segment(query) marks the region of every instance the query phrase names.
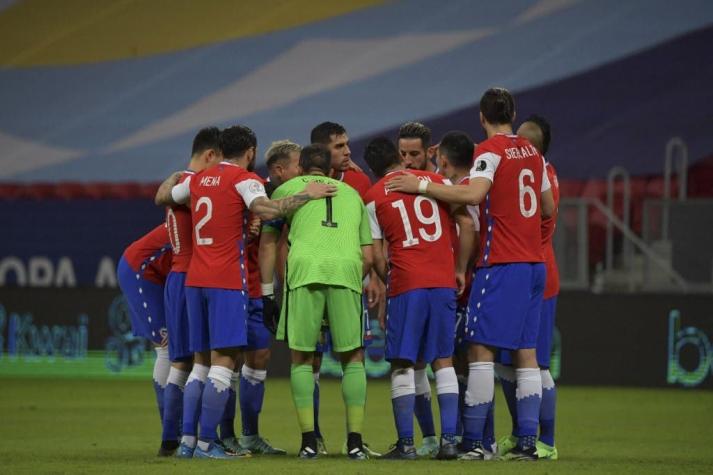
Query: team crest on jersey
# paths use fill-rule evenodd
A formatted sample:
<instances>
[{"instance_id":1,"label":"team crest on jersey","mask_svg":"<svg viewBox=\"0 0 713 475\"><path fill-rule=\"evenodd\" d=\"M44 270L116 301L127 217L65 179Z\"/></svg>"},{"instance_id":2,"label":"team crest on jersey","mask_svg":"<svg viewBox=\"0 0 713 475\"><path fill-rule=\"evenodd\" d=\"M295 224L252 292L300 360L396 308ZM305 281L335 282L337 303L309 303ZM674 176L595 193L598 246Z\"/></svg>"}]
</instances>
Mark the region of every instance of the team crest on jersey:
<instances>
[{"instance_id":1,"label":"team crest on jersey","mask_svg":"<svg viewBox=\"0 0 713 475\"><path fill-rule=\"evenodd\" d=\"M478 171L482 171L486 170L487 166L486 162L483 160L479 160L477 164L476 170Z\"/></svg>"},{"instance_id":2,"label":"team crest on jersey","mask_svg":"<svg viewBox=\"0 0 713 475\"><path fill-rule=\"evenodd\" d=\"M260 193L264 192L264 187L260 182L256 181L252 181L249 186L249 191L254 194Z\"/></svg>"}]
</instances>

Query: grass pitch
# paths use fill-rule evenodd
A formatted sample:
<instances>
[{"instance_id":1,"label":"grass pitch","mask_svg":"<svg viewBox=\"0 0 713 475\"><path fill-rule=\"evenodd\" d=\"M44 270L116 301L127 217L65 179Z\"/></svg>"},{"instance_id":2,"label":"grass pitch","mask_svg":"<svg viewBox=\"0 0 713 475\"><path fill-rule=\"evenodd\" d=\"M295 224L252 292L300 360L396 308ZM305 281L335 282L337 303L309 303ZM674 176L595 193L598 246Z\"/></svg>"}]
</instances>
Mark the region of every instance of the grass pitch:
<instances>
[{"instance_id":1,"label":"grass pitch","mask_svg":"<svg viewBox=\"0 0 713 475\"><path fill-rule=\"evenodd\" d=\"M19 473L225 473L376 474L425 473L450 474L474 472L501 473L713 473L713 393L706 391L565 387L558 389L557 445L561 456L560 461L529 464L509 462L442 462L426 460L411 462L370 461L354 462L335 454L315 461L301 461L295 457L300 439L287 380L268 379L265 404L261 418L261 432L275 445L289 450L287 457L260 457L231 461L182 461L155 457L160 437L160 426L150 381L116 380L3 378L0 382L0 472L4 474ZM370 380L364 438L376 451L384 451L395 439L387 381ZM328 449L338 455L344 439L343 409L338 381L322 380L321 422ZM496 428L498 437L508 432L510 421L497 385Z\"/></svg>"}]
</instances>

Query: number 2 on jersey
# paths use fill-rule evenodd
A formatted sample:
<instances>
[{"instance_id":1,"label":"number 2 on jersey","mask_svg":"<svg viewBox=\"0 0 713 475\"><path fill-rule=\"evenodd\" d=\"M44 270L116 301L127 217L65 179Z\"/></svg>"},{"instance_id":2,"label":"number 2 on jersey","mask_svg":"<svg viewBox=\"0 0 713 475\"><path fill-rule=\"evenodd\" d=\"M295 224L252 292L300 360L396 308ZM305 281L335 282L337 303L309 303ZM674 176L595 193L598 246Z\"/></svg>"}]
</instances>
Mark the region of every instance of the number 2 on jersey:
<instances>
[{"instance_id":1,"label":"number 2 on jersey","mask_svg":"<svg viewBox=\"0 0 713 475\"><path fill-rule=\"evenodd\" d=\"M417 220L424 225L435 225L435 230L431 235L422 227L418 229L418 233L422 239L428 242L433 242L438 240L442 234L442 226L437 203L431 198L419 196L414 199L414 210ZM411 223L407 213L406 206L402 198L392 203L392 207L398 208L403 223L406 236L406 240L402 241L403 248L414 246L419 244L419 239L415 237L413 231ZM429 204L431 209L430 215L424 215L421 204L425 202Z\"/></svg>"},{"instance_id":2,"label":"number 2 on jersey","mask_svg":"<svg viewBox=\"0 0 713 475\"><path fill-rule=\"evenodd\" d=\"M212 208L213 208L211 199L208 197L202 197L196 202L195 212L198 213L203 204L206 208L206 212L205 216L198 221L195 226L195 236L197 245L213 245L213 237L201 237L200 232L201 228L211 219L212 215Z\"/></svg>"}]
</instances>

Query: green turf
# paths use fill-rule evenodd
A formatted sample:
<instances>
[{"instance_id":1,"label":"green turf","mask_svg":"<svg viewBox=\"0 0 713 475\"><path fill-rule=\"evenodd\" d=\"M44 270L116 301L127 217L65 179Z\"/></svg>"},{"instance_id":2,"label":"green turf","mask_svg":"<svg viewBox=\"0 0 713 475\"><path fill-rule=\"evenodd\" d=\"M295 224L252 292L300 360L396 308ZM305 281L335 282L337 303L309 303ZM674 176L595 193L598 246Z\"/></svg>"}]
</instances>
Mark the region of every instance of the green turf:
<instances>
[{"instance_id":1,"label":"green turf","mask_svg":"<svg viewBox=\"0 0 713 475\"><path fill-rule=\"evenodd\" d=\"M154 457L161 434L150 382L133 380L39 379L3 377L0 381L0 473L193 473L197 472L226 473L240 471L247 473L336 473L343 475L354 473L384 474L415 473L456 474L475 472L502 473L711 473L713 467L713 392L700 391L565 387L560 389L557 426L561 461L530 464L507 462L442 462L421 460L414 462L393 462L385 461L351 462L340 456L332 456L313 461L300 461L294 456L300 442L287 380L268 380L265 405L261 421L262 432L277 446L287 448L289 456L230 461L181 461ZM370 381L365 438L376 450L384 450L395 439L390 406L388 382ZM337 453L343 441L343 412L338 382L322 381L322 425L328 448ZM499 398L497 408L497 431L500 436L510 428L504 402Z\"/></svg>"}]
</instances>

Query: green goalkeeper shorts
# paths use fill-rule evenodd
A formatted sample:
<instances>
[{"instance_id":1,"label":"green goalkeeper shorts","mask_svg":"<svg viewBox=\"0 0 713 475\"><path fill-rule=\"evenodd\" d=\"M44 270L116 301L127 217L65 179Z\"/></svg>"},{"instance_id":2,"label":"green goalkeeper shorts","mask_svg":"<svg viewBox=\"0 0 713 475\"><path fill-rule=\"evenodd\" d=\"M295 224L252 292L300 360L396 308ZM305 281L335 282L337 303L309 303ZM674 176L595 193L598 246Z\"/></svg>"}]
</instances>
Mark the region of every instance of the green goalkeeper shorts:
<instances>
[{"instance_id":1,"label":"green goalkeeper shorts","mask_svg":"<svg viewBox=\"0 0 713 475\"><path fill-rule=\"evenodd\" d=\"M332 348L336 353L349 351L363 346L362 298L361 294L345 287L331 286L320 284L310 284L293 289L289 289L283 297L283 303L277 333L277 339L287 341L290 349L307 352L315 351L324 318L327 314L332 343Z\"/></svg>"}]
</instances>

